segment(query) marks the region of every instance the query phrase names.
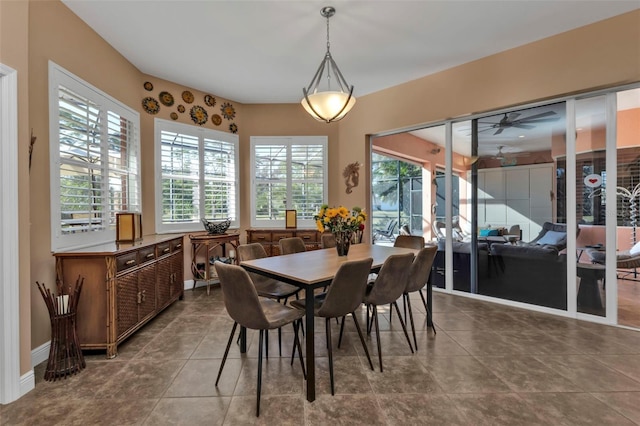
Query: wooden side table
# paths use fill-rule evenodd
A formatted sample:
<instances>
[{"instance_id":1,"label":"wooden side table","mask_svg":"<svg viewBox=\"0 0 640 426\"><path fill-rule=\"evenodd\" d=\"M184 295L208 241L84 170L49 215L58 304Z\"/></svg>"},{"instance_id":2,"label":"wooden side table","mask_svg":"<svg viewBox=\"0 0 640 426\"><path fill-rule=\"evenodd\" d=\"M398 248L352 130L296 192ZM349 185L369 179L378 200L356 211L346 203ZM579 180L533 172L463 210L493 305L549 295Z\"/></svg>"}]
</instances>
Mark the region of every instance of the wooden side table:
<instances>
[{"instance_id":1,"label":"wooden side table","mask_svg":"<svg viewBox=\"0 0 640 426\"><path fill-rule=\"evenodd\" d=\"M57 295L53 293L42 284L35 282L46 304L50 316L51 326L51 342L47 366L45 372L44 379L49 381L75 374L87 366L83 356L78 339L76 328L76 318L77 306L84 279L79 277L73 289L69 286L68 293L59 285L57 289Z\"/></svg>"},{"instance_id":2,"label":"wooden side table","mask_svg":"<svg viewBox=\"0 0 640 426\"><path fill-rule=\"evenodd\" d=\"M227 256L226 244L229 244L232 248L229 249L229 257L236 263L236 250L240 243L240 237L239 233L212 234L204 233L199 234L190 234L192 263L191 267L194 278L194 289L198 281L205 281L207 285L207 294L209 294L211 281L217 279L217 275L210 264L210 258L213 252L216 248L221 247L223 257ZM198 269L198 259L204 257L204 261L205 267L203 271Z\"/></svg>"}]
</instances>

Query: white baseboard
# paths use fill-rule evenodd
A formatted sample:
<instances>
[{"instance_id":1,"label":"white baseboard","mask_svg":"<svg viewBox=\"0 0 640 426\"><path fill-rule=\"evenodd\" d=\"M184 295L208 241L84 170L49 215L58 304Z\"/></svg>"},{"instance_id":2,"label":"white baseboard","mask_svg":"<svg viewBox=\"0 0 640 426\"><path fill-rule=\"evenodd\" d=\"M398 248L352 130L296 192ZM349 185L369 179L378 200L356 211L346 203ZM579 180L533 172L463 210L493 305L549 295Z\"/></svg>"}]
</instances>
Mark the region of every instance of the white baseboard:
<instances>
[{"instance_id":1,"label":"white baseboard","mask_svg":"<svg viewBox=\"0 0 640 426\"><path fill-rule=\"evenodd\" d=\"M40 346L32 350L31 355L31 362L32 368L48 359L50 348L50 340Z\"/></svg>"},{"instance_id":2,"label":"white baseboard","mask_svg":"<svg viewBox=\"0 0 640 426\"><path fill-rule=\"evenodd\" d=\"M20 377L19 392L20 398L35 388L35 377L34 370L32 369Z\"/></svg>"}]
</instances>

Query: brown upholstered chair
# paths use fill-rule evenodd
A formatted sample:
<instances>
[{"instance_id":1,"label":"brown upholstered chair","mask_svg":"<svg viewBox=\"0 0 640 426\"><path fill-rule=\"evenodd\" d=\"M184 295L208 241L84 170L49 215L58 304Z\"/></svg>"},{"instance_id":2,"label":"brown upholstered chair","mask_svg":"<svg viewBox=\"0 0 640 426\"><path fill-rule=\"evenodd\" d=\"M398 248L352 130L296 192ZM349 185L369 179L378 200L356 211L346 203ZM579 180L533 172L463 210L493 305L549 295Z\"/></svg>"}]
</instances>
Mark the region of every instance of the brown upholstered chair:
<instances>
[{"instance_id":1,"label":"brown upholstered chair","mask_svg":"<svg viewBox=\"0 0 640 426\"><path fill-rule=\"evenodd\" d=\"M283 238L279 240L280 253L283 255L297 253L306 251L306 249L303 239L299 237L292 237L288 238Z\"/></svg>"},{"instance_id":2,"label":"brown upholstered chair","mask_svg":"<svg viewBox=\"0 0 640 426\"><path fill-rule=\"evenodd\" d=\"M380 371L383 372L379 326L377 311L377 306L387 304L391 304L396 310L408 344L412 353L414 352L403 320L396 302L397 299L401 297L406 288L410 268L414 258L414 253L406 253L408 254L393 255L389 256L384 263L372 286L368 286L364 301L367 306L368 331L370 332L369 317L369 308L371 307L373 311L373 317L372 321L375 325ZM393 314L393 310L390 310L390 318Z\"/></svg>"},{"instance_id":3,"label":"brown upholstered chair","mask_svg":"<svg viewBox=\"0 0 640 426\"><path fill-rule=\"evenodd\" d=\"M326 334L330 372L331 392L334 396L334 382L330 319L343 317L342 326L344 326L345 316L351 314L357 330L371 369L374 369L355 311L362 302L364 297L367 281L367 277L372 265L372 258L355 261L348 261L341 264L327 292L316 297L314 301L314 315L325 318ZM296 300L290 304L304 312L305 300ZM340 337L341 341L343 328L341 328Z\"/></svg>"},{"instance_id":4,"label":"brown upholstered chair","mask_svg":"<svg viewBox=\"0 0 640 426\"><path fill-rule=\"evenodd\" d=\"M413 317L410 299L410 293L419 292L425 307L427 318L431 317L431 313L429 309L424 296L422 290L428 282L438 247L434 245L423 248L419 251L411 265L407 282L403 295L405 309L408 309L409 317L413 334L414 345L417 352L417 342ZM432 321L431 326L435 335L436 331ZM405 313L405 322L406 320L406 311Z\"/></svg>"},{"instance_id":5,"label":"brown upholstered chair","mask_svg":"<svg viewBox=\"0 0 640 426\"><path fill-rule=\"evenodd\" d=\"M301 288L270 278L249 271L249 275L256 289L259 296L277 300L278 302L282 301L286 304L289 297L294 296L298 299ZM239 262L257 259L268 257L264 248L261 243L252 243L238 246L237 252ZM281 354L281 330L278 328L279 353Z\"/></svg>"},{"instance_id":6,"label":"brown upholstered chair","mask_svg":"<svg viewBox=\"0 0 640 426\"><path fill-rule=\"evenodd\" d=\"M240 266L216 262L216 270L218 274L224 298L225 306L234 323L224 354L219 370L215 384L218 385L238 323L248 329L259 330L258 353L257 401L256 416L260 415L260 403L262 376L262 361L263 347L267 345L266 330L280 328L285 325L292 324L294 331L294 347L297 347L304 377L306 375L300 343L298 337L298 327L305 312L265 298L260 298L247 272Z\"/></svg>"},{"instance_id":7,"label":"brown upholstered chair","mask_svg":"<svg viewBox=\"0 0 640 426\"><path fill-rule=\"evenodd\" d=\"M326 233L321 235L321 240L322 248L332 248L336 247L336 242L335 237L332 233Z\"/></svg>"},{"instance_id":8,"label":"brown upholstered chair","mask_svg":"<svg viewBox=\"0 0 640 426\"><path fill-rule=\"evenodd\" d=\"M406 235L399 235L394 242L394 247L398 247L414 249L419 250L425 247L425 241L422 236Z\"/></svg>"}]
</instances>

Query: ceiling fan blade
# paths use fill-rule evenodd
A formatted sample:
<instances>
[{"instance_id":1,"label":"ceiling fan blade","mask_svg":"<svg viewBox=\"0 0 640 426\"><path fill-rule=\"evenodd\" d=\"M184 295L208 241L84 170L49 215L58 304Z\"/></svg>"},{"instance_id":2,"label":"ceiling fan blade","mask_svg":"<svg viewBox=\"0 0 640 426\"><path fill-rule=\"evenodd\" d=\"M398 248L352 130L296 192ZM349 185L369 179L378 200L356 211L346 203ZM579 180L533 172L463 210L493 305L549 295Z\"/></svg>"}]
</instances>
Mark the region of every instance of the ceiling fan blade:
<instances>
[{"instance_id":1,"label":"ceiling fan blade","mask_svg":"<svg viewBox=\"0 0 640 426\"><path fill-rule=\"evenodd\" d=\"M536 126L526 124L518 123L514 123L512 127L514 127L524 129L534 129L535 127Z\"/></svg>"},{"instance_id":2,"label":"ceiling fan blade","mask_svg":"<svg viewBox=\"0 0 640 426\"><path fill-rule=\"evenodd\" d=\"M519 123L529 123L536 124L534 123L552 122L556 121L560 119L560 117L556 117L554 118L550 118L530 119L524 119L516 121Z\"/></svg>"},{"instance_id":3,"label":"ceiling fan blade","mask_svg":"<svg viewBox=\"0 0 640 426\"><path fill-rule=\"evenodd\" d=\"M517 112L513 112L509 114L507 118L509 122L514 120L521 115L521 114Z\"/></svg>"},{"instance_id":4,"label":"ceiling fan blade","mask_svg":"<svg viewBox=\"0 0 640 426\"><path fill-rule=\"evenodd\" d=\"M540 118L547 117L552 115L556 115L556 112L552 111L548 111L541 113L532 115L532 116L525 117L519 121L522 121Z\"/></svg>"},{"instance_id":5,"label":"ceiling fan blade","mask_svg":"<svg viewBox=\"0 0 640 426\"><path fill-rule=\"evenodd\" d=\"M503 133L501 132L505 129L501 127L501 128L498 129L494 134L495 135L499 135L497 134Z\"/></svg>"}]
</instances>

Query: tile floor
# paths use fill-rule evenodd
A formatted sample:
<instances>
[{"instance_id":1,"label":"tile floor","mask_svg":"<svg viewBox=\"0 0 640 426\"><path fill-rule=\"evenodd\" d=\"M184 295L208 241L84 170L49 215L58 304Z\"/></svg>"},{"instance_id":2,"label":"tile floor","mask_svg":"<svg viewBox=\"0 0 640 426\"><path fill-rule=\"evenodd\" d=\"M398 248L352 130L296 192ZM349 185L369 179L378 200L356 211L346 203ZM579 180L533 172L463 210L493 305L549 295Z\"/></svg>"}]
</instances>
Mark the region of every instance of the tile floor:
<instances>
[{"instance_id":1,"label":"tile floor","mask_svg":"<svg viewBox=\"0 0 640 426\"><path fill-rule=\"evenodd\" d=\"M572 320L439 293L434 293L434 315L438 332L427 331L419 298L413 302L419 324L418 353L411 355L396 317L390 326L386 313L381 320L384 373L369 369L352 322L348 321L347 336L341 349L335 350L336 396L330 394L323 321L316 319L318 396L314 403L305 402L303 377L298 362L291 366L288 357L293 334L290 328L284 332L283 358L277 357L277 332L270 333L270 358L265 362L261 417L255 418L257 354L257 333L249 333L249 352L242 357L234 344L218 389L214 382L232 323L226 315L219 288L214 288L208 296L203 288L185 292L185 300L177 302L119 347L119 357L107 361L102 353L87 355L87 368L71 378L54 382L43 382L44 364L36 367L36 388L13 404L0 406L0 424L121 425L231 425L254 424L281 425L436 425L640 425L640 332ZM369 349L376 355L375 334L369 337Z\"/></svg>"}]
</instances>

